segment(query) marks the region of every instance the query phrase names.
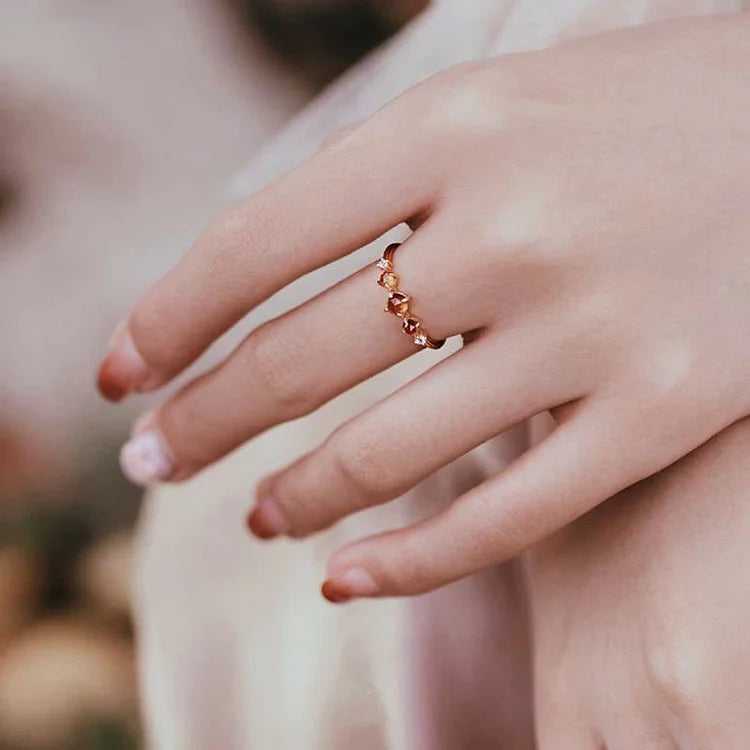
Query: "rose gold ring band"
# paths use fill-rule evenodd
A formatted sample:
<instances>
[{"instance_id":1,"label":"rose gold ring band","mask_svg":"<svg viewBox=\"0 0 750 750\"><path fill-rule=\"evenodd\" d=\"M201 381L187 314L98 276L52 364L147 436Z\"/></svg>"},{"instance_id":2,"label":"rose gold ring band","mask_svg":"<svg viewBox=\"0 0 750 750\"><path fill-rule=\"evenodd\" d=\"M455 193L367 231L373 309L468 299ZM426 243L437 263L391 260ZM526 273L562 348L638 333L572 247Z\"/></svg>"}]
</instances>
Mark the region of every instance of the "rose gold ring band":
<instances>
[{"instance_id":1,"label":"rose gold ring band","mask_svg":"<svg viewBox=\"0 0 750 750\"><path fill-rule=\"evenodd\" d=\"M445 343L445 339L437 340L430 337L423 328L420 320L409 309L411 297L398 289L399 278L394 269L394 256L401 243L394 243L387 246L376 266L381 270L377 283L389 292L384 310L402 319L402 331L411 336L415 344L424 348L439 349Z\"/></svg>"}]
</instances>

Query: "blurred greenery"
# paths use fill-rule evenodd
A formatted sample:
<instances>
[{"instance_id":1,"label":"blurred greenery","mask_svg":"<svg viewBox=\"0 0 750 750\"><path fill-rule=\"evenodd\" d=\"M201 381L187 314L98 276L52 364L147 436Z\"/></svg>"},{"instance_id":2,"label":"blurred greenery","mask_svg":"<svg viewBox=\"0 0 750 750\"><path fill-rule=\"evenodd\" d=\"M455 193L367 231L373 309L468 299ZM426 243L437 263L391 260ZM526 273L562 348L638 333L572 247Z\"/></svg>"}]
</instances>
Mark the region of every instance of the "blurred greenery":
<instances>
[{"instance_id":1,"label":"blurred greenery","mask_svg":"<svg viewBox=\"0 0 750 750\"><path fill-rule=\"evenodd\" d=\"M66 745L58 750L138 750L140 743L136 729L124 722L114 718L102 717L88 720L77 729ZM21 750L21 749L0 743L0 750Z\"/></svg>"},{"instance_id":2,"label":"blurred greenery","mask_svg":"<svg viewBox=\"0 0 750 750\"><path fill-rule=\"evenodd\" d=\"M4 496L0 486L0 506L5 509L0 519L0 545L20 544L35 553L44 570L43 586L39 601L39 614L69 609L78 604L79 593L74 580L75 563L96 538L134 525L137 518L142 492L125 479L119 470L117 455L123 438L118 435L115 439L94 441L87 447L80 448L76 474L68 483L55 489L52 496L35 493Z\"/></svg>"},{"instance_id":3,"label":"blurred greenery","mask_svg":"<svg viewBox=\"0 0 750 750\"><path fill-rule=\"evenodd\" d=\"M64 750L136 750L140 744L134 729L115 719L101 718L87 721L75 734L70 743Z\"/></svg>"}]
</instances>

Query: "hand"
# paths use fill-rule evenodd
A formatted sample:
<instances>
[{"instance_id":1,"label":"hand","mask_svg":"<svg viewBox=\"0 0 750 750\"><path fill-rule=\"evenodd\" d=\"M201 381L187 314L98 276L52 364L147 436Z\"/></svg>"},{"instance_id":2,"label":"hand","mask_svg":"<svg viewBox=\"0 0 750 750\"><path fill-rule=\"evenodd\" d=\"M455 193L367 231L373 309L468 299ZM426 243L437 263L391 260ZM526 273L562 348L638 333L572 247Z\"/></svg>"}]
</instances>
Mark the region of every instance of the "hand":
<instances>
[{"instance_id":1,"label":"hand","mask_svg":"<svg viewBox=\"0 0 750 750\"><path fill-rule=\"evenodd\" d=\"M404 388L339 428L320 448L261 484L251 526L262 536L304 536L360 509L395 498L435 470L531 415L552 409L561 424L551 436L503 472L459 498L450 509L414 526L357 542L332 557L326 593L333 599L422 592L513 556L626 487L677 460L750 411L750 211L750 24L746 16L658 25L596 37L555 49L460 66L421 84L330 143L309 161L221 217L200 237L192 251L144 296L117 335L100 373L101 389L111 397L157 389L194 360L215 338L264 299L294 279L361 246L402 221L417 229L395 257L401 287L412 295L412 309L434 339L465 334L465 346ZM375 284L375 267L368 267L291 312L258 328L219 366L186 386L138 425L136 438L122 451L125 470L141 482L184 479L272 425L300 416L418 350L394 318L383 313L384 290Z\"/></svg>"},{"instance_id":2,"label":"hand","mask_svg":"<svg viewBox=\"0 0 750 750\"><path fill-rule=\"evenodd\" d=\"M750 586L748 582L750 519L750 420L743 420L661 474L648 479L592 512L532 551L529 572L534 628L536 708L539 750L619 748L745 750L750 732Z\"/></svg>"}]
</instances>

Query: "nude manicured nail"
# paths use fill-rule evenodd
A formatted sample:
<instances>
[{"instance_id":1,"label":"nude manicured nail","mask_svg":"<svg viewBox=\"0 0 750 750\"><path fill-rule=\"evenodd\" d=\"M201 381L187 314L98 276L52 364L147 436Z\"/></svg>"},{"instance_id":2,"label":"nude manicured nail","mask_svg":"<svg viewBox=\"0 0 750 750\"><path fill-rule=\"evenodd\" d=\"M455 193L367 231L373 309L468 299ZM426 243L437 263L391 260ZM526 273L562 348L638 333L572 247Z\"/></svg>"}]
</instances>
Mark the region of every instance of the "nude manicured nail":
<instances>
[{"instance_id":1,"label":"nude manicured nail","mask_svg":"<svg viewBox=\"0 0 750 750\"><path fill-rule=\"evenodd\" d=\"M132 338L126 328L122 327L113 334L111 348L100 367L98 375L98 388L102 395L109 400L118 401L138 388L146 379L149 374L148 367L133 343Z\"/></svg>"},{"instance_id":2,"label":"nude manicured nail","mask_svg":"<svg viewBox=\"0 0 750 750\"><path fill-rule=\"evenodd\" d=\"M265 540L272 539L284 533L288 530L288 525L286 520L278 506L273 500L267 499L259 501L257 505L247 518L247 525L250 531L257 537Z\"/></svg>"},{"instance_id":3,"label":"nude manicured nail","mask_svg":"<svg viewBox=\"0 0 750 750\"><path fill-rule=\"evenodd\" d=\"M324 597L332 603L343 603L355 598L370 597L376 596L380 592L380 588L370 574L362 568L352 568L339 575L333 576L324 582L321 590Z\"/></svg>"},{"instance_id":4,"label":"nude manicured nail","mask_svg":"<svg viewBox=\"0 0 750 750\"><path fill-rule=\"evenodd\" d=\"M162 439L155 430L148 430L132 438L122 447L120 455L120 464L123 472L128 479L136 484L146 485L166 479L172 474L173 468L172 463L168 456Z\"/></svg>"}]
</instances>

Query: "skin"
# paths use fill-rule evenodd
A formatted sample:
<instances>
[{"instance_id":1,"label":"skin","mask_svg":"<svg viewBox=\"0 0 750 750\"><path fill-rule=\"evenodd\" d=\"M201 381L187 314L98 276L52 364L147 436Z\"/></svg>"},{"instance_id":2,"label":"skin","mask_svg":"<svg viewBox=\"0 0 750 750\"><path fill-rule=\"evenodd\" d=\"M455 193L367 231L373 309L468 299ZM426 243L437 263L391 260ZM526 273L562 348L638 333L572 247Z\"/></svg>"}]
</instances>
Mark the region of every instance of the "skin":
<instances>
[{"instance_id":1,"label":"skin","mask_svg":"<svg viewBox=\"0 0 750 750\"><path fill-rule=\"evenodd\" d=\"M531 552L528 568L533 616L537 733L539 750L571 748L578 750L676 750L745 750L750 729L750 633L747 627L750 600L748 536L750 532L750 421L744 419L669 469L640 483L588 514Z\"/></svg>"},{"instance_id":2,"label":"skin","mask_svg":"<svg viewBox=\"0 0 750 750\"><path fill-rule=\"evenodd\" d=\"M412 89L364 122L333 139L300 167L229 211L209 227L182 261L148 291L115 336L100 373L100 388L111 398L158 389L194 361L213 340L265 298L300 276L365 244L402 221L416 229L396 256L396 272L432 338L464 335L465 347L398 392L340 427L319 449L261 483L250 526L260 536L305 536L365 507L392 500L440 467L528 417L550 409L560 424L549 437L501 473L458 498L450 509L414 526L355 542L332 556L324 592L331 600L421 593L517 555L619 492L666 467L750 413L750 256L746 249L750 228L750 23L745 15L656 25L612 33L545 51L458 66ZM370 266L296 309L252 332L226 362L192 382L141 421L123 453L125 469L140 482L185 479L274 424L300 416L417 350L395 319L382 313L383 293Z\"/></svg>"}]
</instances>

